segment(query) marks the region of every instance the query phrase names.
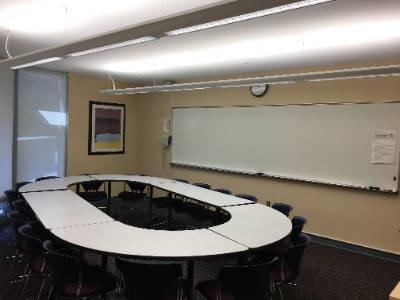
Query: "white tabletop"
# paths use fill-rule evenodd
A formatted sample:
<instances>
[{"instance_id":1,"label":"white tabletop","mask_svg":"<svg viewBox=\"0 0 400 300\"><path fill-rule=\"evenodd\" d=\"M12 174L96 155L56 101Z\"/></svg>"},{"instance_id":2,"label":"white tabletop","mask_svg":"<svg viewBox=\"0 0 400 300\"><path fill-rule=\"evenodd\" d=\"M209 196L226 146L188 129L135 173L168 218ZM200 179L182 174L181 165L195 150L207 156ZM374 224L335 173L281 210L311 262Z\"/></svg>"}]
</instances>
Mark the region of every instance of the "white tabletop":
<instances>
[{"instance_id":1,"label":"white tabletop","mask_svg":"<svg viewBox=\"0 0 400 300\"><path fill-rule=\"evenodd\" d=\"M79 246L111 254L172 259L178 258L203 257L232 254L269 245L279 241L289 235L292 226L290 220L285 216L272 208L243 199L169 179L145 176L129 175L104 174L102 175L77 176L39 181L26 186L23 195L26 200L45 227L52 230L55 235L66 241ZM205 229L178 231L150 230L126 225L116 221L71 191L58 189L66 189L67 185L94 179L116 181L134 181L143 183L213 205L222 207L231 214L231 219L226 223ZM26 192L41 189L45 190L41 192Z\"/></svg>"},{"instance_id":2,"label":"white tabletop","mask_svg":"<svg viewBox=\"0 0 400 300\"><path fill-rule=\"evenodd\" d=\"M184 196L219 207L233 206L247 204L253 205L254 202L244 199L210 190L195 186L194 185L171 180L159 186L161 188Z\"/></svg>"},{"instance_id":3,"label":"white tabletop","mask_svg":"<svg viewBox=\"0 0 400 300\"><path fill-rule=\"evenodd\" d=\"M220 207L249 204L253 204L254 202L244 199L206 189L190 184L180 182L170 179L146 176L132 175L127 175L103 174L101 175L90 175L95 179L107 181L107 180L116 181L134 181L144 183L160 189L166 190L200 201Z\"/></svg>"},{"instance_id":4,"label":"white tabletop","mask_svg":"<svg viewBox=\"0 0 400 300\"><path fill-rule=\"evenodd\" d=\"M250 248L258 248L263 246L272 244L282 239L291 233L292 226L291 221L283 214L267 206L259 204L255 204L251 205L247 205L223 208L231 214L231 219L226 223L209 228L209 229L241 244Z\"/></svg>"},{"instance_id":5,"label":"white tabletop","mask_svg":"<svg viewBox=\"0 0 400 300\"><path fill-rule=\"evenodd\" d=\"M68 177L56 178L39 181L30 183L23 186L18 191L22 193L29 192L44 191L63 190L67 189L69 185L70 185L81 182L93 180L94 179L88 176L70 176Z\"/></svg>"},{"instance_id":6,"label":"white tabletop","mask_svg":"<svg viewBox=\"0 0 400 300\"><path fill-rule=\"evenodd\" d=\"M56 191L36 192L24 193L23 196L32 209L44 226L48 229L70 226L103 222L109 222L114 221L113 219L71 191L67 190L63 191Z\"/></svg>"},{"instance_id":7,"label":"white tabletop","mask_svg":"<svg viewBox=\"0 0 400 300\"><path fill-rule=\"evenodd\" d=\"M154 230L144 229L126 225L117 221L110 223L103 223L64 228L59 228L51 230L53 234L65 241L83 247L102 252L118 255L125 255L152 258L164 258L168 259L202 257L206 257L220 255L232 254L246 251L248 248L238 244L207 229L176 231Z\"/></svg>"}]
</instances>

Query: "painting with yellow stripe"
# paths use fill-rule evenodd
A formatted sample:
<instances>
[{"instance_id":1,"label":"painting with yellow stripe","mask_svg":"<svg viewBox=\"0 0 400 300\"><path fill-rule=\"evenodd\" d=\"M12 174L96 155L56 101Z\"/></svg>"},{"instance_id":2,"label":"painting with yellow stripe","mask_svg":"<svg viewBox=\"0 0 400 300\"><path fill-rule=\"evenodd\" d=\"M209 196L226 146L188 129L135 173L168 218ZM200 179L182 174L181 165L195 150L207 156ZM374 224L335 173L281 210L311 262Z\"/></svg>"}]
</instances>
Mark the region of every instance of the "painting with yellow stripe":
<instances>
[{"instance_id":1,"label":"painting with yellow stripe","mask_svg":"<svg viewBox=\"0 0 400 300\"><path fill-rule=\"evenodd\" d=\"M124 142L125 130L125 105L121 104L101 102L89 101L89 108L90 113L89 118L89 147L88 151L90 155L97 154L123 154L125 141Z\"/></svg>"}]
</instances>

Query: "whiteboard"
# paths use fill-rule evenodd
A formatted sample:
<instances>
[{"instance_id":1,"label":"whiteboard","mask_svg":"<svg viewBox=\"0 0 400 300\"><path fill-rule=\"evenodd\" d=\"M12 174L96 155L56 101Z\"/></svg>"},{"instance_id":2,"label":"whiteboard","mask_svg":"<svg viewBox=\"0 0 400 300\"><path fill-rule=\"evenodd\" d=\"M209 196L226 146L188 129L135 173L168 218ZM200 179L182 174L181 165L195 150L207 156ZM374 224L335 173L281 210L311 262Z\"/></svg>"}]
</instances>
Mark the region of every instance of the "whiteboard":
<instances>
[{"instance_id":1,"label":"whiteboard","mask_svg":"<svg viewBox=\"0 0 400 300\"><path fill-rule=\"evenodd\" d=\"M397 139L399 138L400 122L400 103L364 103L320 104L244 107L207 107L173 108L172 158L171 163L173 164L268 176L391 192L398 192L399 159L399 148L396 141L394 162L389 164L373 163L371 161L374 132L378 130L393 130Z\"/></svg>"}]
</instances>

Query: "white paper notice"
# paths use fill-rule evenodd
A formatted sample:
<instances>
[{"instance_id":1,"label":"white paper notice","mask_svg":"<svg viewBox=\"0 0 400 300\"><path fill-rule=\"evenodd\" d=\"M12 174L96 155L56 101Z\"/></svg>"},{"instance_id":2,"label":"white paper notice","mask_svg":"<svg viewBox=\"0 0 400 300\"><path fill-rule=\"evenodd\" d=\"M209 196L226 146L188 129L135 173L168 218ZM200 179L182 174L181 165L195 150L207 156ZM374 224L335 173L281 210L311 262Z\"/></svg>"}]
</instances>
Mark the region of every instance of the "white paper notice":
<instances>
[{"instance_id":1,"label":"white paper notice","mask_svg":"<svg viewBox=\"0 0 400 300\"><path fill-rule=\"evenodd\" d=\"M163 131L168 133L170 130L170 120L166 118L163 120Z\"/></svg>"},{"instance_id":2,"label":"white paper notice","mask_svg":"<svg viewBox=\"0 0 400 300\"><path fill-rule=\"evenodd\" d=\"M396 146L395 135L395 130L375 130L374 133L374 137L372 145L371 163L378 164L395 164L395 150Z\"/></svg>"}]
</instances>

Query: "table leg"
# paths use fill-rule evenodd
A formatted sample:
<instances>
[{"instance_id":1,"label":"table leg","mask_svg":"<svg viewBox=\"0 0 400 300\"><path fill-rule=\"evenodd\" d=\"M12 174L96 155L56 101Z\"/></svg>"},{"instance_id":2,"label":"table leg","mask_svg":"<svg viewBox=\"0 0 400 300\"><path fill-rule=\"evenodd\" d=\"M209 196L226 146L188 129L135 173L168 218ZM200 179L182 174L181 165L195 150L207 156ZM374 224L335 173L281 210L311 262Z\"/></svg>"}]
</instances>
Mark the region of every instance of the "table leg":
<instances>
[{"instance_id":1,"label":"table leg","mask_svg":"<svg viewBox=\"0 0 400 300\"><path fill-rule=\"evenodd\" d=\"M172 197L175 197L175 194L171 195L171 197L168 197L168 229L171 229L171 225L172 213L171 203Z\"/></svg>"},{"instance_id":2,"label":"table leg","mask_svg":"<svg viewBox=\"0 0 400 300\"><path fill-rule=\"evenodd\" d=\"M107 210L106 210L108 215L110 215L110 210L111 194L112 190L111 189L111 181L108 181L108 190L107 205Z\"/></svg>"},{"instance_id":3,"label":"table leg","mask_svg":"<svg viewBox=\"0 0 400 300\"><path fill-rule=\"evenodd\" d=\"M187 265L187 269L188 287L188 295L187 299L189 300L193 300L194 296L194 261L192 260L188 260Z\"/></svg>"},{"instance_id":4,"label":"table leg","mask_svg":"<svg viewBox=\"0 0 400 300\"><path fill-rule=\"evenodd\" d=\"M152 214L152 208L153 192L153 188L154 187L150 186L149 193L149 211L148 222L148 226L149 228L151 224Z\"/></svg>"}]
</instances>

